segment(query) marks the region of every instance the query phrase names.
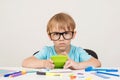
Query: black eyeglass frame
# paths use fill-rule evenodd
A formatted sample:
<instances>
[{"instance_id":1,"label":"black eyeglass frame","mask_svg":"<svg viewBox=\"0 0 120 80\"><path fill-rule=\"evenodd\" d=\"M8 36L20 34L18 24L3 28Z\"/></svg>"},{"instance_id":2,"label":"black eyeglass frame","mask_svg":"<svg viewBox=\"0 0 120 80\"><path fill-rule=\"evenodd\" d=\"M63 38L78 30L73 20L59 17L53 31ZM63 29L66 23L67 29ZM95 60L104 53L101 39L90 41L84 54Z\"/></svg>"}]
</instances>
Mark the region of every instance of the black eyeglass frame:
<instances>
[{"instance_id":1,"label":"black eyeglass frame","mask_svg":"<svg viewBox=\"0 0 120 80\"><path fill-rule=\"evenodd\" d=\"M49 33L51 40L56 41L60 39L61 35L62 35L62 36L65 40L69 40L73 38L74 31L67 31L63 32L59 33L61 32L55 32ZM55 33L60 34L59 38L55 40L53 38L52 40L51 34L52 34ZM64 35L66 32L71 32L72 34L71 38L67 39L66 39Z\"/></svg>"}]
</instances>

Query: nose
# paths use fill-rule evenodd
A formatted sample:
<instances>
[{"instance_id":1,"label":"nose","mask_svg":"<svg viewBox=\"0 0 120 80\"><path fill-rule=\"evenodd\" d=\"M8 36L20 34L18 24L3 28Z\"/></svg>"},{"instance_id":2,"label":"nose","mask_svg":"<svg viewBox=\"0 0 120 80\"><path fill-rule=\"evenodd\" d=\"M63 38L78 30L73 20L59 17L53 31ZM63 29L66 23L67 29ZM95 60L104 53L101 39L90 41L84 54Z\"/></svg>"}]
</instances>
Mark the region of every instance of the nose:
<instances>
[{"instance_id":1,"label":"nose","mask_svg":"<svg viewBox=\"0 0 120 80\"><path fill-rule=\"evenodd\" d=\"M58 40L64 40L64 39L63 35L60 35L60 39Z\"/></svg>"}]
</instances>

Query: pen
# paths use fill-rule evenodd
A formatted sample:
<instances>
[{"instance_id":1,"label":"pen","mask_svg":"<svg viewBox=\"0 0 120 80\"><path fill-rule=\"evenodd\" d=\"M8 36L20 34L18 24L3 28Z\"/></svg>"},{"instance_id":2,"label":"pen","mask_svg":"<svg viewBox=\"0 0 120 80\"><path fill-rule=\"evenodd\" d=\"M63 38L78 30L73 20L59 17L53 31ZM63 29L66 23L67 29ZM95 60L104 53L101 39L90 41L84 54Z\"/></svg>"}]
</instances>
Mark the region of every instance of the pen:
<instances>
[{"instance_id":1,"label":"pen","mask_svg":"<svg viewBox=\"0 0 120 80\"><path fill-rule=\"evenodd\" d=\"M57 73L45 72L41 72L37 71L36 73L37 75L41 75L52 76L61 76L61 74Z\"/></svg>"},{"instance_id":2,"label":"pen","mask_svg":"<svg viewBox=\"0 0 120 80\"><path fill-rule=\"evenodd\" d=\"M18 72L9 73L4 75L4 77L9 77L10 75L20 73L22 71L18 71Z\"/></svg>"},{"instance_id":3,"label":"pen","mask_svg":"<svg viewBox=\"0 0 120 80\"><path fill-rule=\"evenodd\" d=\"M38 71L28 71L25 73L36 73Z\"/></svg>"},{"instance_id":4,"label":"pen","mask_svg":"<svg viewBox=\"0 0 120 80\"><path fill-rule=\"evenodd\" d=\"M85 69L86 72L91 71L100 71L113 72L118 72L118 69L108 69L98 68L94 68L91 66L90 66L86 68Z\"/></svg>"},{"instance_id":5,"label":"pen","mask_svg":"<svg viewBox=\"0 0 120 80\"><path fill-rule=\"evenodd\" d=\"M26 74L26 71L21 71L18 73L16 73L9 76L10 77L15 77Z\"/></svg>"},{"instance_id":6,"label":"pen","mask_svg":"<svg viewBox=\"0 0 120 80\"><path fill-rule=\"evenodd\" d=\"M108 79L111 78L102 74L94 73L90 73L96 75L96 76L106 79Z\"/></svg>"},{"instance_id":7,"label":"pen","mask_svg":"<svg viewBox=\"0 0 120 80\"><path fill-rule=\"evenodd\" d=\"M76 73L79 75L85 75L82 73Z\"/></svg>"},{"instance_id":8,"label":"pen","mask_svg":"<svg viewBox=\"0 0 120 80\"><path fill-rule=\"evenodd\" d=\"M120 77L120 75L119 74L115 74L104 72L97 71L96 73L99 74L104 74L113 76Z\"/></svg>"}]
</instances>

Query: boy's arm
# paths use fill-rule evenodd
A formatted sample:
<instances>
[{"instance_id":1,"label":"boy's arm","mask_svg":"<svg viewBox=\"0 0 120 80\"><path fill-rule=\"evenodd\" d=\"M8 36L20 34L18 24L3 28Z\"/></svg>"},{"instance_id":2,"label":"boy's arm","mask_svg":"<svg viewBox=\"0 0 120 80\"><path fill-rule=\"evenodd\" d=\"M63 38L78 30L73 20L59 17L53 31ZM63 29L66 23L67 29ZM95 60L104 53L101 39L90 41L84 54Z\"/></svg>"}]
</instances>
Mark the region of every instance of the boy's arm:
<instances>
[{"instance_id":1,"label":"boy's arm","mask_svg":"<svg viewBox=\"0 0 120 80\"><path fill-rule=\"evenodd\" d=\"M87 61L78 63L78 68L80 69L84 69L89 66L100 67L101 67L101 64L99 60L93 57L92 57Z\"/></svg>"},{"instance_id":2,"label":"boy's arm","mask_svg":"<svg viewBox=\"0 0 120 80\"><path fill-rule=\"evenodd\" d=\"M100 61L99 60L94 58L95 57L91 57L88 61L80 62L79 63L72 61L74 60L69 59L66 63L64 67L65 68L78 69L84 69L89 66L100 67L101 65Z\"/></svg>"},{"instance_id":3,"label":"boy's arm","mask_svg":"<svg viewBox=\"0 0 120 80\"><path fill-rule=\"evenodd\" d=\"M40 60L33 56L32 56L30 57L29 57L23 60L22 65L22 67L31 68L54 68L53 62L50 60Z\"/></svg>"}]
</instances>

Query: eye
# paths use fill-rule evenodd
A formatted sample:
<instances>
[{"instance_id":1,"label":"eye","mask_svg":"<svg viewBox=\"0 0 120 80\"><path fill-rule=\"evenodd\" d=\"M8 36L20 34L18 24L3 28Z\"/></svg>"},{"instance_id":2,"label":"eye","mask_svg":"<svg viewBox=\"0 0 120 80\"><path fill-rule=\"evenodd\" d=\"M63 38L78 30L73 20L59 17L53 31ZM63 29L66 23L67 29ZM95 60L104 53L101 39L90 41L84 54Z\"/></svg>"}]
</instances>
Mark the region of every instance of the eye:
<instances>
[{"instance_id":1,"label":"eye","mask_svg":"<svg viewBox=\"0 0 120 80\"><path fill-rule=\"evenodd\" d=\"M64 32L65 35L69 34L69 32Z\"/></svg>"},{"instance_id":2,"label":"eye","mask_svg":"<svg viewBox=\"0 0 120 80\"><path fill-rule=\"evenodd\" d=\"M55 32L51 33L51 36L59 36L59 33L58 32Z\"/></svg>"},{"instance_id":3,"label":"eye","mask_svg":"<svg viewBox=\"0 0 120 80\"><path fill-rule=\"evenodd\" d=\"M68 31L64 32L64 35L72 35L72 32Z\"/></svg>"},{"instance_id":4,"label":"eye","mask_svg":"<svg viewBox=\"0 0 120 80\"><path fill-rule=\"evenodd\" d=\"M52 34L54 35L58 35L60 34L56 32L54 33Z\"/></svg>"}]
</instances>

